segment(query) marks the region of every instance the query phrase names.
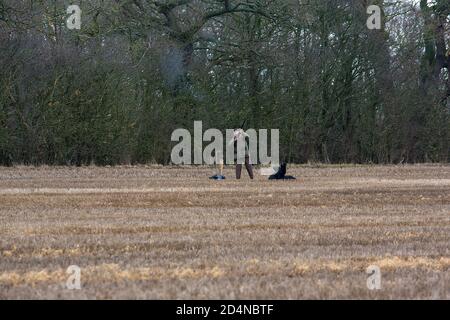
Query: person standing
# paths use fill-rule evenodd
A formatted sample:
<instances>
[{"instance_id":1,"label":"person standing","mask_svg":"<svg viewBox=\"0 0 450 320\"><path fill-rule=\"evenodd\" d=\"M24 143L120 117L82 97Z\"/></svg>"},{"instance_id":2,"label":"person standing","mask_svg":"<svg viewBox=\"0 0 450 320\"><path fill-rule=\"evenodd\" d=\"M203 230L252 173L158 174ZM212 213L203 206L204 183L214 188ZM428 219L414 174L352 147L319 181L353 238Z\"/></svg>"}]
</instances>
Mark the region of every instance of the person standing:
<instances>
[{"instance_id":1,"label":"person standing","mask_svg":"<svg viewBox=\"0 0 450 320\"><path fill-rule=\"evenodd\" d=\"M241 179L242 168L242 164L245 163L245 166L251 180L255 179L254 178L253 169L252 165L250 161L249 148L247 140L248 136L243 129L234 129L234 135L233 140L229 142L234 144L234 160L236 163L236 179L239 180ZM239 142L244 144L245 151L244 154L245 155L239 154L238 149Z\"/></svg>"}]
</instances>

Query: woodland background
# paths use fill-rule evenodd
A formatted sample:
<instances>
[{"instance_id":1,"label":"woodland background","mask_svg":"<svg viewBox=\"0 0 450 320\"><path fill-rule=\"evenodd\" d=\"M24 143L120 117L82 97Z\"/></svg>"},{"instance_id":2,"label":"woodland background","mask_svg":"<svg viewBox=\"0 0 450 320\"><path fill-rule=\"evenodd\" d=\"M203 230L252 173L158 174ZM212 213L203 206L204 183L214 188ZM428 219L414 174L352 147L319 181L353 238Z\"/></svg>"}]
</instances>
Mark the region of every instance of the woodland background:
<instances>
[{"instance_id":1,"label":"woodland background","mask_svg":"<svg viewBox=\"0 0 450 320\"><path fill-rule=\"evenodd\" d=\"M192 128L194 120L202 120L205 127L224 129L240 126L246 119L248 128L280 128L281 155L288 162L365 163L448 162L450 152L450 2L446 0L427 1L337 0L171 0L163 1L141 0L92 0L88 1L32 0L0 0L0 164L101 165L148 163L169 164L172 144L169 138L175 128ZM380 5L384 12L382 30L369 30L366 25L367 7L372 4ZM77 3L83 11L81 31L67 30L67 6Z\"/></svg>"}]
</instances>

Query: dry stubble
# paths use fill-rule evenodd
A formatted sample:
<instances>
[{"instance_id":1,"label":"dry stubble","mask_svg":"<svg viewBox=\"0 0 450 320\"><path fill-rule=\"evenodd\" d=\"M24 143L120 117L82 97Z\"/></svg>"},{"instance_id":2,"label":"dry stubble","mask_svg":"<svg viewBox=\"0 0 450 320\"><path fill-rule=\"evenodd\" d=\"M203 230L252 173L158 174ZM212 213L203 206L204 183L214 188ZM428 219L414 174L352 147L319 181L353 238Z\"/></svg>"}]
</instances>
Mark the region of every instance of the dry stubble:
<instances>
[{"instance_id":1,"label":"dry stubble","mask_svg":"<svg viewBox=\"0 0 450 320\"><path fill-rule=\"evenodd\" d=\"M331 298L450 298L450 166L362 166L326 167L297 167L289 171L300 179L296 181L271 182L262 177L255 180L213 182L207 179L212 170L201 168L122 167L112 168L23 168L0 168L0 298L181 298L191 299L224 298L266 299ZM63 287L68 276L65 271L71 264L82 267L82 291L69 291ZM382 290L374 291L367 290L365 269L371 265L379 265L382 273ZM232 168L226 170L226 176L232 177Z\"/></svg>"}]
</instances>

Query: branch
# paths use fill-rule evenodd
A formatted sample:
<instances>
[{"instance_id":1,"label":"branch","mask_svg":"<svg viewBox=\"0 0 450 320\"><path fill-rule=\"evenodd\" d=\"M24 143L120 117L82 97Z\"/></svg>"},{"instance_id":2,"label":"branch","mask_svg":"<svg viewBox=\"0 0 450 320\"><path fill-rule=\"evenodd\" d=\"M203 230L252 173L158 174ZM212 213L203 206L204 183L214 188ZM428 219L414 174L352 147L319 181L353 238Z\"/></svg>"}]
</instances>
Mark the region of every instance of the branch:
<instances>
[{"instance_id":1,"label":"branch","mask_svg":"<svg viewBox=\"0 0 450 320\"><path fill-rule=\"evenodd\" d=\"M224 0L224 4L225 10L230 10L231 8L230 1L228 0Z\"/></svg>"},{"instance_id":2,"label":"branch","mask_svg":"<svg viewBox=\"0 0 450 320\"><path fill-rule=\"evenodd\" d=\"M192 2L192 0L173 0L171 1L166 1L166 3L163 3L156 1L155 4L159 9L160 12L165 15L170 13L171 11L180 6L186 5Z\"/></svg>"},{"instance_id":3,"label":"branch","mask_svg":"<svg viewBox=\"0 0 450 320\"><path fill-rule=\"evenodd\" d=\"M178 7L189 4L193 1L191 0L171 0L173 1L168 1L165 3L157 2L157 1L154 3L159 13L165 16L167 22L166 25L168 27L174 32L178 34L181 33L180 28L177 22L176 18L173 14L173 10L177 8Z\"/></svg>"},{"instance_id":4,"label":"branch","mask_svg":"<svg viewBox=\"0 0 450 320\"><path fill-rule=\"evenodd\" d=\"M266 13L256 7L252 8L253 6L246 4L240 3L231 8L230 2L228 0L224 0L224 8L220 10L213 11L204 15L200 20L200 21L187 31L183 33L183 39L190 39L194 35L200 30L201 30L206 23L210 20L214 18L230 14L239 13L249 13L262 16L268 19L272 20L272 18ZM248 7L242 7L246 5Z\"/></svg>"},{"instance_id":5,"label":"branch","mask_svg":"<svg viewBox=\"0 0 450 320\"><path fill-rule=\"evenodd\" d=\"M258 15L260 15L269 19L271 19L271 17L264 12L260 10L258 10L246 8L238 9L240 8L233 8L235 9L227 10L223 10L209 13L203 17L204 23L205 23L210 19L228 14L237 13L250 13Z\"/></svg>"}]
</instances>

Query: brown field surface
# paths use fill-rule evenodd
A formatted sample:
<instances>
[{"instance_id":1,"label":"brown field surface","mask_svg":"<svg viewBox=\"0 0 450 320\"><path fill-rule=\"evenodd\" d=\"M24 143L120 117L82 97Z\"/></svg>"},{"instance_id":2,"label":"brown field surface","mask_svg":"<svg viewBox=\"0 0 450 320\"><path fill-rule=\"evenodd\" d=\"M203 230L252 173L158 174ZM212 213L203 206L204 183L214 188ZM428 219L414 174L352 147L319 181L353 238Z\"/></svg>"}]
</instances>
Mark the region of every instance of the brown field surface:
<instances>
[{"instance_id":1,"label":"brown field surface","mask_svg":"<svg viewBox=\"0 0 450 320\"><path fill-rule=\"evenodd\" d=\"M387 299L399 298L450 299L450 166L417 165L410 166L301 166L289 169L289 173L298 177L297 181L271 182L262 176L251 182L245 175L242 181L231 179L221 182L207 180L212 171L208 168L170 168L154 167L76 168L28 167L0 168L0 299L58 298L105 299L131 298L138 299L292 299L340 298ZM65 270L73 264L81 267L82 290L68 290L65 286L68 275ZM366 269L371 265L380 266L382 276L382 289L375 291L368 290ZM231 167L225 173L230 178L234 175Z\"/></svg>"}]
</instances>

